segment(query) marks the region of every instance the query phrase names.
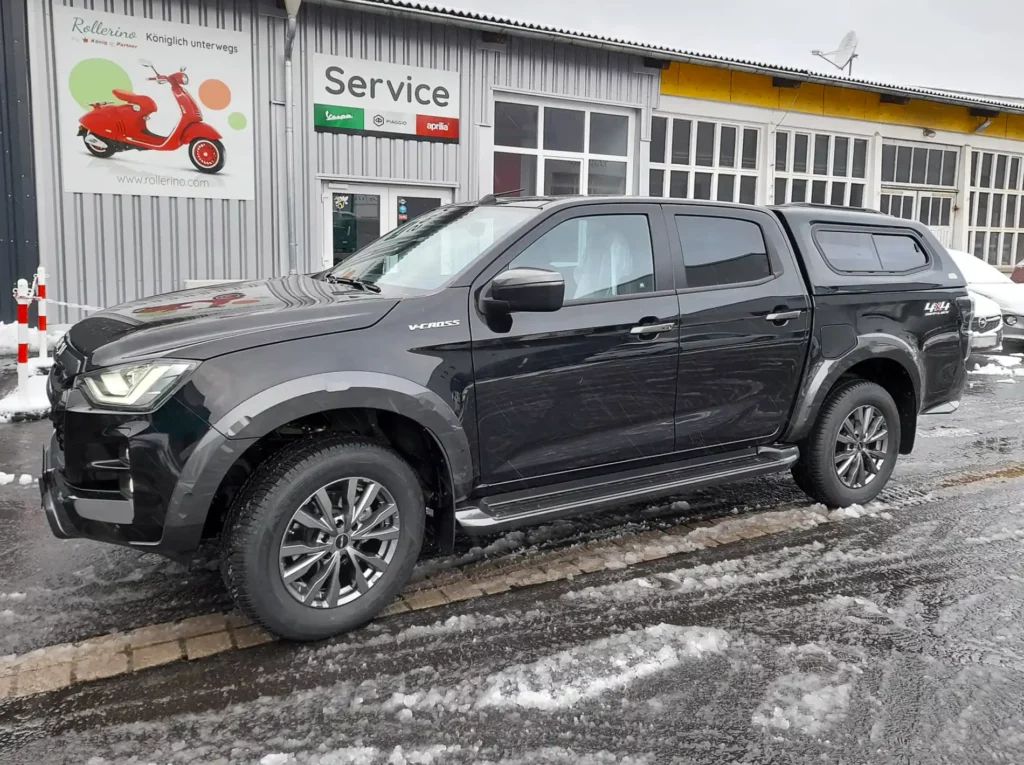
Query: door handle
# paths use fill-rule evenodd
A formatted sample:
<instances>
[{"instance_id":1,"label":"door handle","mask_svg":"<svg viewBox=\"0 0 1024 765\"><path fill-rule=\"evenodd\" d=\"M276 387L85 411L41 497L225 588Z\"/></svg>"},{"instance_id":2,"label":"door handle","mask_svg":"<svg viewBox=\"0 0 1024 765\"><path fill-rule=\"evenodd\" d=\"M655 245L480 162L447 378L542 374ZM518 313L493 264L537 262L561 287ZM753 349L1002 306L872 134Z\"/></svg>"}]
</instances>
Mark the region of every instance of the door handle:
<instances>
[{"instance_id":1,"label":"door handle","mask_svg":"<svg viewBox=\"0 0 1024 765\"><path fill-rule=\"evenodd\" d=\"M777 322L782 322L797 318L802 314L802 310L793 310L791 311L775 312L767 314L764 318L768 321Z\"/></svg>"},{"instance_id":2,"label":"door handle","mask_svg":"<svg viewBox=\"0 0 1024 765\"><path fill-rule=\"evenodd\" d=\"M663 333L671 330L675 327L675 323L669 321L668 323L652 324L643 324L635 326L630 330L630 334L635 336L642 335Z\"/></svg>"}]
</instances>

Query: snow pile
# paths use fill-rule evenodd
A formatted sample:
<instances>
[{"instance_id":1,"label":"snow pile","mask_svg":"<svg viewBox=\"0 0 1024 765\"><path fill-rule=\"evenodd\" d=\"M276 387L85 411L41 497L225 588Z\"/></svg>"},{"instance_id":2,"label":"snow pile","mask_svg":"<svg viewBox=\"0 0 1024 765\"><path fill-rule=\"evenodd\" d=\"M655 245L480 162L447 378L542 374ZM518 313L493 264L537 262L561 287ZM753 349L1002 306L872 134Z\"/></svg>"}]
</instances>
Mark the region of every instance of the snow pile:
<instances>
[{"instance_id":1,"label":"snow pile","mask_svg":"<svg viewBox=\"0 0 1024 765\"><path fill-rule=\"evenodd\" d=\"M988 364L970 370L971 375L972 374L1006 376L1024 376L1024 367L1020 366L1022 359L1011 357L994 357Z\"/></svg>"},{"instance_id":2,"label":"snow pile","mask_svg":"<svg viewBox=\"0 0 1024 765\"><path fill-rule=\"evenodd\" d=\"M725 650L729 644L729 633L716 629L662 624L642 629L629 631L576 646L526 665L513 665L489 676L471 678L453 687L437 687L405 693L396 691L382 706L383 711L394 712L403 723L412 720L415 712L439 709L465 714L475 709L518 708L550 711L570 708L581 702L627 686L637 680L674 668L687 659L695 659ZM361 702L354 710L372 706Z\"/></svg>"},{"instance_id":3,"label":"snow pile","mask_svg":"<svg viewBox=\"0 0 1024 765\"><path fill-rule=\"evenodd\" d=\"M50 404L46 393L47 377L39 375L32 375L27 378L27 389L24 396L16 389L0 400L0 422L9 422L15 419L27 419L40 418L47 415L50 409Z\"/></svg>"},{"instance_id":4,"label":"snow pile","mask_svg":"<svg viewBox=\"0 0 1024 765\"><path fill-rule=\"evenodd\" d=\"M976 431L965 428L946 426L938 426L940 427L929 429L917 429L917 436L923 438L943 438L966 437L979 435Z\"/></svg>"},{"instance_id":5,"label":"snow pile","mask_svg":"<svg viewBox=\"0 0 1024 765\"><path fill-rule=\"evenodd\" d=\"M396 746L390 750L382 750L375 747L353 746L327 751L322 746L319 753L299 754L274 753L265 755L260 761L260 765L439 765L450 762L467 763L489 763L493 765L533 765L540 763L551 765L564 763L568 765L648 765L652 760L646 756L622 755L604 750L596 752L582 752L562 747L549 746L536 750L517 751L516 757L503 756L498 752L482 751L478 744L465 746L455 745L435 745L423 748Z\"/></svg>"},{"instance_id":6,"label":"snow pile","mask_svg":"<svg viewBox=\"0 0 1024 765\"><path fill-rule=\"evenodd\" d=\"M781 676L770 684L763 700L750 718L753 725L780 730L795 730L811 736L820 734L833 724L844 719L849 706L853 681L864 672L858 667L837 659L825 648L812 644L801 646L784 646L777 651L784 658L794 657L801 668Z\"/></svg>"},{"instance_id":7,"label":"snow pile","mask_svg":"<svg viewBox=\"0 0 1024 765\"><path fill-rule=\"evenodd\" d=\"M720 652L729 646L729 635L722 630L661 624L641 630L631 631L596 641L587 646L574 648L523 667L513 667L494 676L489 687L477 703L478 708L499 707L516 707L549 710L569 708L584 700L594 698L606 692L620 689L637 680L678 666L683 659L700 658L706 654Z\"/></svg>"},{"instance_id":8,"label":"snow pile","mask_svg":"<svg viewBox=\"0 0 1024 765\"><path fill-rule=\"evenodd\" d=\"M0 356L16 356L18 346L17 331L18 323L6 323L0 322ZM47 328L47 340L49 348L53 348L57 342L70 329L71 325L62 324L60 325L53 325ZM38 333L35 327L29 326L29 346L31 352L38 352Z\"/></svg>"}]
</instances>

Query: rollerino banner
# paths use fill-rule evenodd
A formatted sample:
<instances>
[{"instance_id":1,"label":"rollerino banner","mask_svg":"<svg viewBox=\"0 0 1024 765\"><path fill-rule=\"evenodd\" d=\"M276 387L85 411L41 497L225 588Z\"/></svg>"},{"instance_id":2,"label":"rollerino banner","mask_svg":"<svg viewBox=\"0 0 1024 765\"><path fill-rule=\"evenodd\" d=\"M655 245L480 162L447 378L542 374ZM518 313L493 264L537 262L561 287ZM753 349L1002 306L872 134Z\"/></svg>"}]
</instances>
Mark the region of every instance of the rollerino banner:
<instances>
[{"instance_id":1,"label":"rollerino banner","mask_svg":"<svg viewBox=\"0 0 1024 765\"><path fill-rule=\"evenodd\" d=\"M337 57L318 53L313 56L314 71L313 84L314 131L319 132L336 132L435 142L458 143L460 122L460 78L457 72Z\"/></svg>"},{"instance_id":2,"label":"rollerino banner","mask_svg":"<svg viewBox=\"0 0 1024 765\"><path fill-rule=\"evenodd\" d=\"M254 198L254 113L250 34L92 11L54 4L53 17L58 99L58 123L64 190L71 192L245 200Z\"/></svg>"}]
</instances>

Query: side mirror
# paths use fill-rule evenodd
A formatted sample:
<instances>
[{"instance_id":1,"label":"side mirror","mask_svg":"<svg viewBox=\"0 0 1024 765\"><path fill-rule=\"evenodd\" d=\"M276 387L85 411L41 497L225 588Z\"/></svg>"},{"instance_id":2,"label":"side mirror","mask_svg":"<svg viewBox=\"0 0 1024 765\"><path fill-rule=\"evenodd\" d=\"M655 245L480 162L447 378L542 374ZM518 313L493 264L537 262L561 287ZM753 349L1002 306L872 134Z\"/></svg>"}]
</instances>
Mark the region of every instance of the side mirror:
<instances>
[{"instance_id":1,"label":"side mirror","mask_svg":"<svg viewBox=\"0 0 1024 765\"><path fill-rule=\"evenodd\" d=\"M152 67L153 66L150 60L146 59L140 59L139 62L142 66L148 67Z\"/></svg>"},{"instance_id":2,"label":"side mirror","mask_svg":"<svg viewBox=\"0 0 1024 765\"><path fill-rule=\"evenodd\" d=\"M565 286L563 277L559 272L533 268L514 268L500 273L493 278L490 284L489 294L484 299L484 307L487 311L500 313L523 312L556 312L563 306Z\"/></svg>"}]
</instances>

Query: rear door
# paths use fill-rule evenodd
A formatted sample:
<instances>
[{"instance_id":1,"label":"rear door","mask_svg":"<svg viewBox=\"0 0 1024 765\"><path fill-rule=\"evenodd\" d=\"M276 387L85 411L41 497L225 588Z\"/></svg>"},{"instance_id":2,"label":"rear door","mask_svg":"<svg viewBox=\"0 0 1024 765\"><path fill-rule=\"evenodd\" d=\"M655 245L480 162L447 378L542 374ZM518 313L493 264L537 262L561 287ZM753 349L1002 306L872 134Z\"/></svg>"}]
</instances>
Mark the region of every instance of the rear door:
<instances>
[{"instance_id":1,"label":"rear door","mask_svg":"<svg viewBox=\"0 0 1024 765\"><path fill-rule=\"evenodd\" d=\"M664 205L672 250L680 309L680 356L675 423L677 451L701 450L710 447L742 446L771 442L783 428L798 387L808 347L811 325L811 303L800 271L778 222L761 211L720 206Z\"/></svg>"},{"instance_id":2,"label":"rear door","mask_svg":"<svg viewBox=\"0 0 1024 765\"><path fill-rule=\"evenodd\" d=\"M672 454L674 446L674 414L678 344L678 308L664 219L658 204L605 204L576 205L553 214L485 271L473 284L470 309L481 482L488 485L511 484L543 476L562 476L571 471ZM509 321L489 320L477 308L478 296L497 272L510 267L533 267L559 271L565 278L565 305L555 313L513 313Z\"/></svg>"}]
</instances>

